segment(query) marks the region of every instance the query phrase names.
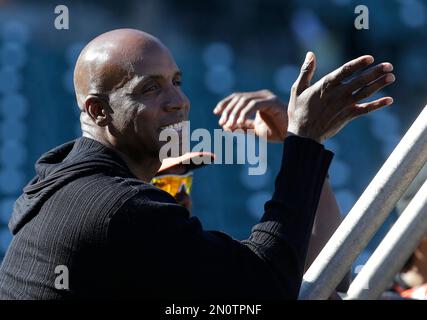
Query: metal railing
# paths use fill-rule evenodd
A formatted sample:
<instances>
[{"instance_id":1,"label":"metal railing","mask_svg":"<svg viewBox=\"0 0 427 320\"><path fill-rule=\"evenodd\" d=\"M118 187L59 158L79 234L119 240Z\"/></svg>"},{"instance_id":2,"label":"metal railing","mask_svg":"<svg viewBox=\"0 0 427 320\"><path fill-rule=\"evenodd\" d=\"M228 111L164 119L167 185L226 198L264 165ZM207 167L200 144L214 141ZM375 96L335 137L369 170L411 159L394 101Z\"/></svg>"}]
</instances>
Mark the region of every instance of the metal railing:
<instances>
[{"instance_id":1,"label":"metal railing","mask_svg":"<svg viewBox=\"0 0 427 320\"><path fill-rule=\"evenodd\" d=\"M332 293L336 287L350 269L352 264L360 253L366 246L375 233L383 223L395 205L427 160L427 105L417 118L356 203L305 274L300 292L299 299L327 299Z\"/></svg>"},{"instance_id":2,"label":"metal railing","mask_svg":"<svg viewBox=\"0 0 427 320\"><path fill-rule=\"evenodd\" d=\"M427 179L399 218L384 238L352 283L347 293L346 299L377 299L387 288L393 281L394 276L401 270L407 260L415 250L420 242L426 234L427 226Z\"/></svg>"}]
</instances>

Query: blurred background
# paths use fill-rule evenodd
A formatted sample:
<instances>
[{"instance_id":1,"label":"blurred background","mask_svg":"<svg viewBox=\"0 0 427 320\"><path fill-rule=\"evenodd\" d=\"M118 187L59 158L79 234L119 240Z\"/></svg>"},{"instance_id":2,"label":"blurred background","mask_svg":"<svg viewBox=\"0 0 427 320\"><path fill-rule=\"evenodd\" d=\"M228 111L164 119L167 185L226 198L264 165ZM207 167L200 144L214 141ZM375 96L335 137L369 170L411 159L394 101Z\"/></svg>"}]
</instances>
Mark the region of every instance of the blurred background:
<instances>
[{"instance_id":1,"label":"blurred background","mask_svg":"<svg viewBox=\"0 0 427 320\"><path fill-rule=\"evenodd\" d=\"M325 145L336 154L329 175L344 217L427 102L427 0L363 0L369 11L369 30L358 30L354 27L356 0L313 0L179 1L145 0L97 1L26 1L0 0L0 262L11 239L7 225L15 200L28 180L34 175L34 163L43 152L81 135L72 81L73 68L79 52L88 41L105 31L126 27L141 29L158 37L170 48L184 74L184 90L192 102L190 117L192 129L206 128L212 131L219 126L212 110L218 101L232 92L270 89L287 102L289 92L307 50L315 51L318 59L317 79L349 60L360 55L371 54L379 61L391 61L394 65L397 82L381 93L394 96L394 105L353 122ZM193 190L193 214L201 219L206 229L219 229L238 239L244 239L262 214L264 202L269 199L281 157L281 144L270 144L268 148L268 170L264 176L249 176L246 165L221 165L204 167L196 172ZM396 218L394 212L355 263L354 268L364 263ZM61 3L69 8L69 30L58 30L54 27L55 7Z\"/></svg>"}]
</instances>

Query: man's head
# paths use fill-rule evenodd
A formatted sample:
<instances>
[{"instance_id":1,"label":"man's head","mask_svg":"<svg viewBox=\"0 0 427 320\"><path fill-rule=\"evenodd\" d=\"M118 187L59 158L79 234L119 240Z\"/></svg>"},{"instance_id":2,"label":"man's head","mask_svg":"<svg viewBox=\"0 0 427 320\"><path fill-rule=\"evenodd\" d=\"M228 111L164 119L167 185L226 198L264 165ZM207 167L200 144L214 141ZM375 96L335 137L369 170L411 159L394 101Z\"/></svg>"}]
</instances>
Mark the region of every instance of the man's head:
<instances>
[{"instance_id":1,"label":"man's head","mask_svg":"<svg viewBox=\"0 0 427 320\"><path fill-rule=\"evenodd\" d=\"M181 73L168 49L156 38L139 30L129 29L119 29L102 34L87 44L80 54L74 70L74 83L78 105L81 111L81 124L84 135L95 139L115 148L127 157L136 162L146 158L158 159L158 154L162 144L158 139L161 128L188 119L189 101L181 89Z\"/></svg>"}]
</instances>

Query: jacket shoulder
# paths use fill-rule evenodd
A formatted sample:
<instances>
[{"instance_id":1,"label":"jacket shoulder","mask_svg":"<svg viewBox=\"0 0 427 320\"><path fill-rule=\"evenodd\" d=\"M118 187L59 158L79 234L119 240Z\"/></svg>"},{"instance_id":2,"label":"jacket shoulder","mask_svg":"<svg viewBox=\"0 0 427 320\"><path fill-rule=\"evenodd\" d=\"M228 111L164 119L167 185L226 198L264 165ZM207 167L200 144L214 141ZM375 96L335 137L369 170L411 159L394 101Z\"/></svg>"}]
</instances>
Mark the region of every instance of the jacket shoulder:
<instances>
[{"instance_id":1,"label":"jacket shoulder","mask_svg":"<svg viewBox=\"0 0 427 320\"><path fill-rule=\"evenodd\" d=\"M109 224L108 229L121 229L121 233L127 230L143 228L148 225L154 226L159 225L163 226L174 221L182 219L187 220L190 216L189 211L183 206L177 203L175 199L168 193L149 184L133 179L129 179L123 182L133 191L122 203L109 217Z\"/></svg>"}]
</instances>

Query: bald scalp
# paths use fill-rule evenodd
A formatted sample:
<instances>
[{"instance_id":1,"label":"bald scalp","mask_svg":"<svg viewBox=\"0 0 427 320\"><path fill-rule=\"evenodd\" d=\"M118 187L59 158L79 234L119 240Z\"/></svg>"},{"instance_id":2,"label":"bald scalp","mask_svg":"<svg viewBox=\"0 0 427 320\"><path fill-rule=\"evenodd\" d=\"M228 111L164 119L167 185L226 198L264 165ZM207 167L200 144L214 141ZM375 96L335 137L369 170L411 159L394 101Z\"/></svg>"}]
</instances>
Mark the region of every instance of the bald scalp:
<instances>
[{"instance_id":1,"label":"bald scalp","mask_svg":"<svg viewBox=\"0 0 427 320\"><path fill-rule=\"evenodd\" d=\"M83 110L86 98L90 95L104 96L105 98L116 89L121 87L133 77L137 68L141 67L144 61L144 54L153 50L158 50L163 51L168 49L158 39L151 35L142 31L133 29L117 29L100 35L87 44L80 54L76 63L74 73L74 86L78 105L81 110Z\"/></svg>"}]
</instances>

